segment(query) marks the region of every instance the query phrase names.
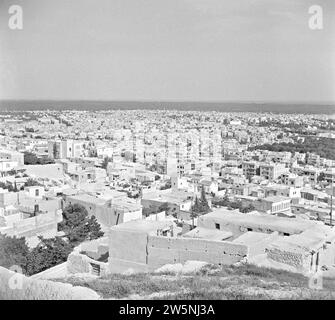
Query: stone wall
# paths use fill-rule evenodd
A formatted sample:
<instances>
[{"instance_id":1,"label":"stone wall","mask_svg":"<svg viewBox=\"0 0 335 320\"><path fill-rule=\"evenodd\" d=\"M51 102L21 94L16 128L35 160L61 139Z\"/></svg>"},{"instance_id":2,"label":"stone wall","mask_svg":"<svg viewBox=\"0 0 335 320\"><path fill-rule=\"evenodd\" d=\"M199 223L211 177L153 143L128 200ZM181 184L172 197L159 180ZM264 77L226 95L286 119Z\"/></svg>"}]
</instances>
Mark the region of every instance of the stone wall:
<instances>
[{"instance_id":1,"label":"stone wall","mask_svg":"<svg viewBox=\"0 0 335 320\"><path fill-rule=\"evenodd\" d=\"M109 265L109 272L112 273L121 273L134 272L143 273L152 271L147 264L134 262L134 261L119 259L115 259L110 257L108 261Z\"/></svg>"},{"instance_id":2,"label":"stone wall","mask_svg":"<svg viewBox=\"0 0 335 320\"><path fill-rule=\"evenodd\" d=\"M75 248L73 252L68 256L67 263L67 269L68 273L76 274L77 273L84 273L95 274L92 264L99 266L100 270L100 276L108 275L108 263L95 260L95 259L99 259L100 256L108 252L108 248L105 244L106 238L102 238L89 242L85 242ZM88 253L91 257L87 256Z\"/></svg>"},{"instance_id":3,"label":"stone wall","mask_svg":"<svg viewBox=\"0 0 335 320\"><path fill-rule=\"evenodd\" d=\"M67 261L67 269L68 273L76 274L77 273L84 273L95 274L92 264L97 265L100 267L100 272L99 276L104 276L108 274L108 263L100 262L96 260L92 259L85 255L75 252L69 255Z\"/></svg>"},{"instance_id":4,"label":"stone wall","mask_svg":"<svg viewBox=\"0 0 335 320\"><path fill-rule=\"evenodd\" d=\"M248 255L248 249L246 245L235 244L225 241L218 241L201 239L187 238L174 238L159 236L148 236L148 242L147 246L148 256L148 264L150 268L155 269L160 267L165 264L182 263L182 264L189 260L196 260L216 264L223 264L227 265L236 263Z\"/></svg>"},{"instance_id":5,"label":"stone wall","mask_svg":"<svg viewBox=\"0 0 335 320\"><path fill-rule=\"evenodd\" d=\"M332 243L328 243L323 246L322 250L320 250L320 259L319 264L320 266L324 265L329 266L333 266L335 263L335 244L334 242Z\"/></svg>"},{"instance_id":6,"label":"stone wall","mask_svg":"<svg viewBox=\"0 0 335 320\"><path fill-rule=\"evenodd\" d=\"M303 270L308 264L307 260L309 260L301 253L296 253L289 251L280 250L276 248L272 248L270 249L266 249L267 255L267 257L275 261L289 265L294 267L298 270Z\"/></svg>"},{"instance_id":7,"label":"stone wall","mask_svg":"<svg viewBox=\"0 0 335 320\"><path fill-rule=\"evenodd\" d=\"M286 251L282 249L274 248L269 248L266 250L267 254L267 257L275 261L287 264L292 266L296 268L300 272L316 271L323 266L333 266L335 261L335 243L326 244L316 252L305 252L304 254L299 252Z\"/></svg>"},{"instance_id":8,"label":"stone wall","mask_svg":"<svg viewBox=\"0 0 335 320\"><path fill-rule=\"evenodd\" d=\"M110 258L131 261L135 263L143 264L147 264L147 249L148 235L145 233L127 230L111 230L110 234L111 238L110 243L110 249L109 254Z\"/></svg>"},{"instance_id":9,"label":"stone wall","mask_svg":"<svg viewBox=\"0 0 335 320\"><path fill-rule=\"evenodd\" d=\"M184 263L189 260L195 260L221 264L232 264L238 262L248 255L248 248L246 245L236 244L225 241L217 241L178 237L169 237L150 235L146 233L127 230L111 230L109 261L110 272L115 273L124 272L131 268L134 271L141 272L152 271L166 264L180 263Z\"/></svg>"}]
</instances>

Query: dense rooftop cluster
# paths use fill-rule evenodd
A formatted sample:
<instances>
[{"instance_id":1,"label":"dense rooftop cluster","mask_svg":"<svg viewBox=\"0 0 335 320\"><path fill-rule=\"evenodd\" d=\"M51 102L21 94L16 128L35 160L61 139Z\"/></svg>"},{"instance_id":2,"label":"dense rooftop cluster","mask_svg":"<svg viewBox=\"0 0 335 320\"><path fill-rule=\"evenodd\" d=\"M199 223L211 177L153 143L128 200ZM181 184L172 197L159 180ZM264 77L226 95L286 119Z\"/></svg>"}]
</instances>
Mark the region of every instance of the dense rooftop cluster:
<instances>
[{"instance_id":1,"label":"dense rooftop cluster","mask_svg":"<svg viewBox=\"0 0 335 320\"><path fill-rule=\"evenodd\" d=\"M135 270L152 270L165 262L183 263L189 259L227 264L245 260L259 265L304 272L314 270L332 271L335 261L332 208L333 183L335 179L334 124L328 115L215 112L160 110L134 110L66 111L44 110L45 111L0 112L0 230L4 243L9 244L11 237L21 237L27 246L23 251L30 257L36 248L42 252L46 245L53 247L45 255L44 261L49 261L48 254L56 254L59 258L34 268L32 273L46 272L56 264L67 263L69 273L83 272L101 274L126 271L129 266ZM16 258L4 258L0 262L2 266L9 267ZM128 237L136 239L142 231L148 242L130 241ZM17 260L23 264L31 258L21 258ZM114 246L120 241L121 252ZM194 249L194 238L200 247Z\"/></svg>"}]
</instances>

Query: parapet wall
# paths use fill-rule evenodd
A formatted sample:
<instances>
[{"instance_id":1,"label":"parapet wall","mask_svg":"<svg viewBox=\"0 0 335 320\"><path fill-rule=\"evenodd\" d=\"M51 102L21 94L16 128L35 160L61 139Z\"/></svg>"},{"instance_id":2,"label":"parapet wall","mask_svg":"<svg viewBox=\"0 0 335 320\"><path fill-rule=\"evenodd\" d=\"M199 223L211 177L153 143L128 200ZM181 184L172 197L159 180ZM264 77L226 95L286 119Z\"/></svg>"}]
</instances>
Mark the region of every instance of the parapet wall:
<instances>
[{"instance_id":1,"label":"parapet wall","mask_svg":"<svg viewBox=\"0 0 335 320\"><path fill-rule=\"evenodd\" d=\"M4 268L0 266L0 300L97 300L101 298L96 292L88 288L80 287L75 287L69 284L61 283L45 280L38 280L32 279Z\"/></svg>"}]
</instances>

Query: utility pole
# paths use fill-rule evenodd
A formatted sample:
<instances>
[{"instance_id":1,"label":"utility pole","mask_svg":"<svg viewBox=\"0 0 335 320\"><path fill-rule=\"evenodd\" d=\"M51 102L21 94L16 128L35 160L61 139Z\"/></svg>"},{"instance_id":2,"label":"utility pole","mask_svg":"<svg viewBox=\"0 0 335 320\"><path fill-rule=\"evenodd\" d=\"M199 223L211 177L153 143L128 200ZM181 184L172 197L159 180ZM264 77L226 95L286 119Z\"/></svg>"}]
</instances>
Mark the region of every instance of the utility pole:
<instances>
[{"instance_id":1,"label":"utility pole","mask_svg":"<svg viewBox=\"0 0 335 320\"><path fill-rule=\"evenodd\" d=\"M334 192L333 179L331 183L331 189L330 187L329 193L328 192L328 189L327 192L329 194L330 196L330 226L333 226L332 218L333 208L333 200Z\"/></svg>"},{"instance_id":2,"label":"utility pole","mask_svg":"<svg viewBox=\"0 0 335 320\"><path fill-rule=\"evenodd\" d=\"M331 183L331 194L330 209L330 225L333 226L332 221L333 204L334 186L333 183L334 181L332 176Z\"/></svg>"},{"instance_id":3,"label":"utility pole","mask_svg":"<svg viewBox=\"0 0 335 320\"><path fill-rule=\"evenodd\" d=\"M333 204L333 193L331 195L330 208L330 226L333 226L332 222L332 218ZM332 187L332 192L333 192L333 188Z\"/></svg>"}]
</instances>

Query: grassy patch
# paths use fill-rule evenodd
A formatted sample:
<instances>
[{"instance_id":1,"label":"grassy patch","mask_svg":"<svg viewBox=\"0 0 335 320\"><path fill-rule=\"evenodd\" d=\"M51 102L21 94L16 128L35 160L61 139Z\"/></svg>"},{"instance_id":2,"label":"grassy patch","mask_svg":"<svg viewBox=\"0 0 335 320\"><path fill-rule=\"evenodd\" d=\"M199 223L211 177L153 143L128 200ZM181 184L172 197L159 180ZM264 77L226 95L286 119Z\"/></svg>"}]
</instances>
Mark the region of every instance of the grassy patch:
<instances>
[{"instance_id":1,"label":"grassy patch","mask_svg":"<svg viewBox=\"0 0 335 320\"><path fill-rule=\"evenodd\" d=\"M111 298L118 299L125 298L135 295L145 298L151 295L156 299L172 299L176 300L183 299L191 300L204 299L240 300L251 299L284 299L288 297L295 299L328 299L332 298L332 292L335 292L335 279L324 279L324 290L318 291L309 289L308 284L308 279L300 274L250 265L234 266L218 266L210 265L201 269L198 273L190 275L171 275L170 273L150 274L138 274L128 275L114 274L98 279L85 279L73 277L57 281L70 283L74 285L87 287L97 292L105 299Z\"/></svg>"}]
</instances>

